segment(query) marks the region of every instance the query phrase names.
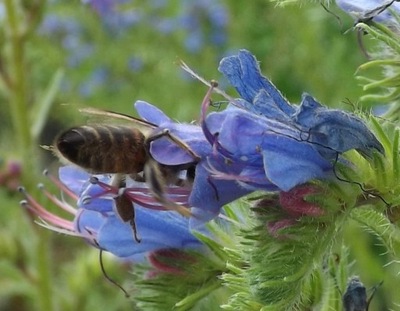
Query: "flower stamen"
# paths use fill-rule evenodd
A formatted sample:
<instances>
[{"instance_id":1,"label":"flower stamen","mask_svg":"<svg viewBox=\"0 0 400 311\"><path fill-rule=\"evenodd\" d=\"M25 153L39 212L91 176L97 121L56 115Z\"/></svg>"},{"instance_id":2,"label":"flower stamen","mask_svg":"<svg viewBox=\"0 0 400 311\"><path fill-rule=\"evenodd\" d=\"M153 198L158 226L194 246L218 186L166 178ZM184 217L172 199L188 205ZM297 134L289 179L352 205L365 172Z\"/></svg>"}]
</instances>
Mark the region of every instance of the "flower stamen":
<instances>
[{"instance_id":1,"label":"flower stamen","mask_svg":"<svg viewBox=\"0 0 400 311\"><path fill-rule=\"evenodd\" d=\"M31 212L46 221L56 226L67 230L74 231L74 227L72 222L64 219L50 212L45 209L30 195L26 192L25 188L21 187L20 186L19 191L24 195L25 199L20 202L21 206L27 208Z\"/></svg>"},{"instance_id":2,"label":"flower stamen","mask_svg":"<svg viewBox=\"0 0 400 311\"><path fill-rule=\"evenodd\" d=\"M44 170L43 173L43 175L50 179L62 192L66 194L72 199L76 201L78 200L78 196L73 192L64 184L58 179L51 175L48 170Z\"/></svg>"}]
</instances>

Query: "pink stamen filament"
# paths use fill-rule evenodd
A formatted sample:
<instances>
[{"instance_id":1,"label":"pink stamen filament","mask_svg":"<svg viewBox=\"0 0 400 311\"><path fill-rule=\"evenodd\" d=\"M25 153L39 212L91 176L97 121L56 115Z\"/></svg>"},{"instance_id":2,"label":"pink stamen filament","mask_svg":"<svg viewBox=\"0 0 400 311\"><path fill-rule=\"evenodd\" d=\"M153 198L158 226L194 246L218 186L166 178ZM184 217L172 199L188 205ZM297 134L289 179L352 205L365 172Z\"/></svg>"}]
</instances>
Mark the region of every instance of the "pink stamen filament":
<instances>
[{"instance_id":1,"label":"pink stamen filament","mask_svg":"<svg viewBox=\"0 0 400 311\"><path fill-rule=\"evenodd\" d=\"M201 113L200 122L204 135L208 142L212 145L214 145L215 141L215 137L210 131L208 128L205 120L208 107L209 107L211 95L213 91L213 90L215 86L216 88L217 84L216 82L211 82L210 86L202 102L201 107Z\"/></svg>"},{"instance_id":2,"label":"pink stamen filament","mask_svg":"<svg viewBox=\"0 0 400 311\"><path fill-rule=\"evenodd\" d=\"M97 198L104 195L105 194L111 194L118 195L119 190L120 189L116 187L103 182L98 180L95 180L97 181L92 183L93 185L97 185L103 189L104 191L104 192L92 197L93 198Z\"/></svg>"},{"instance_id":3,"label":"pink stamen filament","mask_svg":"<svg viewBox=\"0 0 400 311\"><path fill-rule=\"evenodd\" d=\"M36 215L54 225L63 229L68 229L66 230L74 231L74 227L72 222L68 220L62 218L52 213L51 213L45 209L35 200L29 194L24 191L24 193L26 200L26 204L22 203L25 206Z\"/></svg>"},{"instance_id":4,"label":"pink stamen filament","mask_svg":"<svg viewBox=\"0 0 400 311\"><path fill-rule=\"evenodd\" d=\"M44 187L40 187L45 196L52 202L57 206L69 213L73 215L76 215L77 210L71 206L66 202L62 201L59 199L54 195L48 192Z\"/></svg>"},{"instance_id":5,"label":"pink stamen filament","mask_svg":"<svg viewBox=\"0 0 400 311\"><path fill-rule=\"evenodd\" d=\"M156 200L155 200L150 190L145 183L143 187L139 187L119 188L114 186L95 179L92 183L101 187L104 191L95 195L90 197L90 199L94 199L110 194L113 196L117 196L121 194L121 189L123 189L123 195L126 195L132 202L140 205L143 207L155 210L164 210L169 209ZM178 187L168 187L166 197L175 203L183 205L188 205L188 198L190 194L190 189L186 188Z\"/></svg>"},{"instance_id":6,"label":"pink stamen filament","mask_svg":"<svg viewBox=\"0 0 400 311\"><path fill-rule=\"evenodd\" d=\"M45 177L46 176L63 192L69 196L71 198L76 201L80 198L64 184L58 179L53 176L46 171L44 173Z\"/></svg>"},{"instance_id":7,"label":"pink stamen filament","mask_svg":"<svg viewBox=\"0 0 400 311\"><path fill-rule=\"evenodd\" d=\"M208 164L208 168L205 169L210 173L210 177L217 180L230 180L247 183L255 183L262 184L268 182L268 178L262 179L252 179L251 177L247 176L238 175L225 173L220 171L217 169L208 161L207 166Z\"/></svg>"}]
</instances>

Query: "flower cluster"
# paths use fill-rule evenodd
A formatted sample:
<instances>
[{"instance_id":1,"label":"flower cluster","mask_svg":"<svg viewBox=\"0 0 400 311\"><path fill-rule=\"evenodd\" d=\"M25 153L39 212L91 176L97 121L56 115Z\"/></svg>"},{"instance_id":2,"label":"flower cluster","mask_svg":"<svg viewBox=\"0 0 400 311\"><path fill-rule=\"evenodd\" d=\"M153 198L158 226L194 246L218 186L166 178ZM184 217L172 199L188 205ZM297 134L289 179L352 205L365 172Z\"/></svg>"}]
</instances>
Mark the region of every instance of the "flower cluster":
<instances>
[{"instance_id":1,"label":"flower cluster","mask_svg":"<svg viewBox=\"0 0 400 311\"><path fill-rule=\"evenodd\" d=\"M73 208L67 203L51 197L61 207L72 213L74 221L67 221L45 211L28 195L26 205L48 223L59 230L83 237L95 246L121 257L136 258L146 253L164 249L196 249L202 245L192 233L193 229L200 230L205 234L209 234L203 227L204 223L218 216L223 206L254 191L281 192L281 205L289 208L297 204L297 209L292 209L294 214L319 215L323 212L316 207L298 199L306 194L313 193L313 189L303 185L313 180L333 179L333 168L340 154L355 148L363 157L371 158L375 151L383 153L383 147L360 118L346 112L324 107L308 94L304 94L299 105L291 105L267 78L261 75L259 66L254 56L246 50L242 50L236 55L224 58L221 62L219 69L240 94L240 98L232 100L226 109L207 114L211 94L216 84L212 84L202 103L200 125L176 123L156 107L142 101L136 102L135 107L142 119L155 125L156 132L167 131L171 136L166 135L151 141L149 153L152 159L164 167L179 168L177 174L187 181L181 185L174 183L166 185L165 194L166 201L190 208L192 217L188 219L173 211L167 210L163 203L154 197L151 190L145 182L127 178L125 187L120 189L112 184L112 175L98 175L95 179L75 168L65 167L60 169L60 182L54 181L77 202L78 209ZM116 201L122 195L135 210L134 224L122 221L117 212ZM132 232L133 226L141 238L141 244ZM189 177L189 168L194 166L194 176ZM182 143L178 145L172 136Z\"/></svg>"},{"instance_id":2,"label":"flower cluster","mask_svg":"<svg viewBox=\"0 0 400 311\"><path fill-rule=\"evenodd\" d=\"M267 78L262 76L256 59L247 51L243 50L237 55L224 58L221 62L219 69L240 94L241 98L235 100L223 111L205 114L209 101L207 96L203 103L201 124L199 127L177 124L150 105L143 102L136 103L136 109L141 117L169 131L187 143L201 159L196 166L195 178L189 199L195 219L208 220L218 215L222 206L256 190L275 191L286 191L314 179L324 179L332 177L333 162L342 153L354 148L369 159L375 150L383 153L383 148L361 119L349 113L324 107L308 94L304 94L300 105L291 105ZM189 160L186 152L167 140L160 140L153 141L150 151L153 158L158 162L165 165L185 164Z\"/></svg>"}]
</instances>

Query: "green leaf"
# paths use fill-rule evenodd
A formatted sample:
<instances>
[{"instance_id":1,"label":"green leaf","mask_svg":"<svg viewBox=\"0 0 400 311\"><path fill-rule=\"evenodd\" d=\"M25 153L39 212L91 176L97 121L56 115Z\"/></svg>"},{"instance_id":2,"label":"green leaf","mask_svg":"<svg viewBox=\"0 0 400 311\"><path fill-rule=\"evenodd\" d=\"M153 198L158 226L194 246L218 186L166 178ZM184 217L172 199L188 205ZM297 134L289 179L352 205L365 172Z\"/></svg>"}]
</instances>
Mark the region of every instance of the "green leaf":
<instances>
[{"instance_id":1,"label":"green leaf","mask_svg":"<svg viewBox=\"0 0 400 311\"><path fill-rule=\"evenodd\" d=\"M31 134L36 142L42 131L45 124L47 120L50 109L54 102L54 99L60 87L64 74L64 69L58 69L53 76L51 81L49 85L44 94L43 98L37 102L31 110L33 114L32 118L33 122L31 128Z\"/></svg>"}]
</instances>

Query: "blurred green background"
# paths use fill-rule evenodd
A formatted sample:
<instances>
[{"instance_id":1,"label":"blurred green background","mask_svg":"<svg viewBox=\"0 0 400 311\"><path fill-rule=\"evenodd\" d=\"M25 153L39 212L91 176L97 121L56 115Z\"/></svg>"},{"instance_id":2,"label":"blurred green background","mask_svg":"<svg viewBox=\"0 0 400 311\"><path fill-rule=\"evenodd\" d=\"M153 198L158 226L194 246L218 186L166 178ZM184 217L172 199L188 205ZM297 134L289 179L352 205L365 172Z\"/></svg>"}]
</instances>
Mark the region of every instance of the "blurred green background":
<instances>
[{"instance_id":1,"label":"blurred green background","mask_svg":"<svg viewBox=\"0 0 400 311\"><path fill-rule=\"evenodd\" d=\"M357 67L366 60L357 43L355 32L350 30L354 22L331 5L330 9L340 16L342 24L318 4L280 7L266 1L177 1L147 0L117 1L102 1L105 7L93 7L98 1L49 1L33 0L19 1L5 0L0 6L0 71L2 80L0 86L0 158L1 162L0 215L0 310L129 310L133 308L122 294L105 280L100 270L97 251L87 246L80 240L55 234L36 225L18 204L22 197L15 188L21 183L47 208L52 209L51 204L35 186L43 181L52 190L52 185L39 174L45 167L56 171L58 160L38 146L49 145L60 130L83 122L76 109L83 106L91 106L134 115L133 103L139 99L155 104L172 117L183 123L198 119L200 104L206 91L205 86L191 78L179 68L179 61L183 60L199 74L208 79L218 79L223 89L227 84L216 70L220 59L243 48L250 50L260 60L262 70L292 103L299 103L302 92L308 92L326 105L351 110L359 106L357 100L363 94L354 77ZM391 287L390 273L396 274L391 267L382 268L387 263L381 247L373 246L376 241L353 223L349 223L344 231L350 247L351 258L357 260L350 273L360 274L368 289L385 279L384 285L378 290L373 303L384 306L393 300L397 289ZM129 281L129 268L107 257L105 261L108 273L123 284ZM20 112L20 121L29 127L36 125L37 133L28 139L18 132L13 108L17 101L24 104L25 112ZM14 27L26 33L19 43L13 41ZM24 74L17 76L17 53ZM21 173L11 171L10 162L21 168ZM10 7L15 16L14 23L10 21ZM235 96L234 90L227 88L228 93Z\"/></svg>"}]
</instances>

